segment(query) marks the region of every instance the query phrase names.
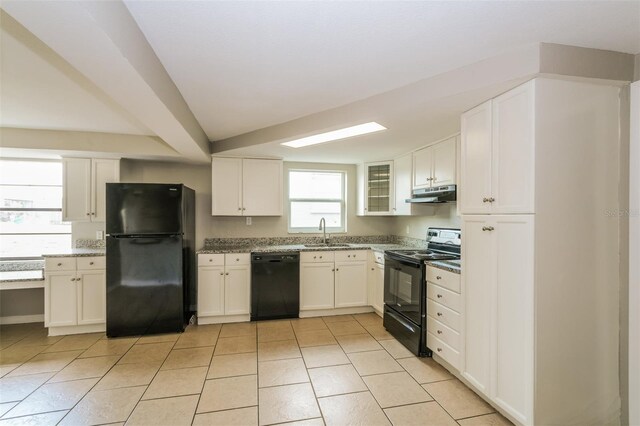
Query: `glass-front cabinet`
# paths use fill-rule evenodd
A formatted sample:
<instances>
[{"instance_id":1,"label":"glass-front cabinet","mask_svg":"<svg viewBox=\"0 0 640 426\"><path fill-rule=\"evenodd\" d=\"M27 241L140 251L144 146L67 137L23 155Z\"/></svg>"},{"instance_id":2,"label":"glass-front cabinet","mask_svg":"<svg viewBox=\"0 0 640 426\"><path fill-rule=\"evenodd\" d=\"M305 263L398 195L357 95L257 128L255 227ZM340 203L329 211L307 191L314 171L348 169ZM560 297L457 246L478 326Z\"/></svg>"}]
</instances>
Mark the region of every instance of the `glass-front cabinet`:
<instances>
[{"instance_id":1,"label":"glass-front cabinet","mask_svg":"<svg viewBox=\"0 0 640 426\"><path fill-rule=\"evenodd\" d=\"M394 186L393 177L393 161L384 162L365 163L362 167L360 179L362 180L363 192L360 200L362 204L359 214L367 215L389 215L393 214L394 201L393 196L393 190Z\"/></svg>"}]
</instances>

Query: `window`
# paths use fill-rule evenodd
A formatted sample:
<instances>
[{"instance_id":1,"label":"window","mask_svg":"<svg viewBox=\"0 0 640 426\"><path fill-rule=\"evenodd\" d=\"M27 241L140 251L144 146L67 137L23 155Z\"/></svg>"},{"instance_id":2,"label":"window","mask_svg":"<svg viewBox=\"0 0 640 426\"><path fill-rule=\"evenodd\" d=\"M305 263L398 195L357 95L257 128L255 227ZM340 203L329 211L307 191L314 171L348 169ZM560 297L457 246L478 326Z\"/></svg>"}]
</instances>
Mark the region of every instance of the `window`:
<instances>
[{"instance_id":1,"label":"window","mask_svg":"<svg viewBox=\"0 0 640 426\"><path fill-rule=\"evenodd\" d=\"M9 160L1 159L0 164L0 259L7 260L38 258L43 254L65 251L71 247L71 225L62 221L62 163L58 161L32 160Z\"/></svg>"},{"instance_id":2,"label":"window","mask_svg":"<svg viewBox=\"0 0 640 426\"><path fill-rule=\"evenodd\" d=\"M301 170L291 170L289 174L289 232L319 232L318 228L321 218L325 219L327 232L346 232L345 205L345 172L340 172Z\"/></svg>"}]
</instances>

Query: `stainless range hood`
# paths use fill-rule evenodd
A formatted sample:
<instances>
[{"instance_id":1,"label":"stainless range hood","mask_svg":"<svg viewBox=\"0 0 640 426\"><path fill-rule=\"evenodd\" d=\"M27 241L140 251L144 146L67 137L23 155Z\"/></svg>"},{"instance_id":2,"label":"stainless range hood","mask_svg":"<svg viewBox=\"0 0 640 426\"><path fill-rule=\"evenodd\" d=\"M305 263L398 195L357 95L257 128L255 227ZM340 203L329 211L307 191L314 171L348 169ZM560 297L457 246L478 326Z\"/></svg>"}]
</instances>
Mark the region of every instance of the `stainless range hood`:
<instances>
[{"instance_id":1,"label":"stainless range hood","mask_svg":"<svg viewBox=\"0 0 640 426\"><path fill-rule=\"evenodd\" d=\"M437 187L416 189L412 191L412 198L404 200L408 203L444 203L456 201L456 185L446 185Z\"/></svg>"}]
</instances>

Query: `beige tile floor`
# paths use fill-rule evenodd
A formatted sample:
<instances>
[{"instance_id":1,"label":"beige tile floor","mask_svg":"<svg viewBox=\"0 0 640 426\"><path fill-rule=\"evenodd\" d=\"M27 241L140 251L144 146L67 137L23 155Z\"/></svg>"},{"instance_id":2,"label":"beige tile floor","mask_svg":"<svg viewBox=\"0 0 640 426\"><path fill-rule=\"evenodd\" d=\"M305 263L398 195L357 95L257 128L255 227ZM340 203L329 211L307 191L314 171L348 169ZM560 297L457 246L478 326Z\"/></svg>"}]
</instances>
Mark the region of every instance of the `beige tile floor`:
<instances>
[{"instance_id":1,"label":"beige tile floor","mask_svg":"<svg viewBox=\"0 0 640 426\"><path fill-rule=\"evenodd\" d=\"M306 425L510 425L508 421L434 361L415 357L383 329L381 320L375 313L306 319L220 325L189 326L185 333L134 338L107 339L100 333L48 338L42 324L0 326L0 426L33 424L90 425L266 425L293 422Z\"/></svg>"}]
</instances>

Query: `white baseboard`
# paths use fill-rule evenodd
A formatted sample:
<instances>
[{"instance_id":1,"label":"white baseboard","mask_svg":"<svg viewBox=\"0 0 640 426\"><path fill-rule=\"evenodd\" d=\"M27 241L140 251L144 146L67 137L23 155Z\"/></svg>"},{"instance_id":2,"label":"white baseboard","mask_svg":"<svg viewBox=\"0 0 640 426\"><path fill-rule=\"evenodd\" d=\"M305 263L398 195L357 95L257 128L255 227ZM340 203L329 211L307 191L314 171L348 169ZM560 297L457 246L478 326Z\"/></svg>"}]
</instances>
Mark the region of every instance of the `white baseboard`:
<instances>
[{"instance_id":1,"label":"white baseboard","mask_svg":"<svg viewBox=\"0 0 640 426\"><path fill-rule=\"evenodd\" d=\"M221 316L197 317L197 324L201 325L214 324L232 323L239 322L250 322L250 315L235 315Z\"/></svg>"},{"instance_id":2,"label":"white baseboard","mask_svg":"<svg viewBox=\"0 0 640 426\"><path fill-rule=\"evenodd\" d=\"M14 324L33 323L40 322L44 322L44 314L38 314L36 315L28 315L14 316L0 317L0 325Z\"/></svg>"},{"instance_id":3,"label":"white baseboard","mask_svg":"<svg viewBox=\"0 0 640 426\"><path fill-rule=\"evenodd\" d=\"M374 312L375 310L370 306L364 306L360 307L342 308L328 309L316 310L304 311L300 311L299 318L306 318L322 316L330 316L339 315L354 314Z\"/></svg>"}]
</instances>

